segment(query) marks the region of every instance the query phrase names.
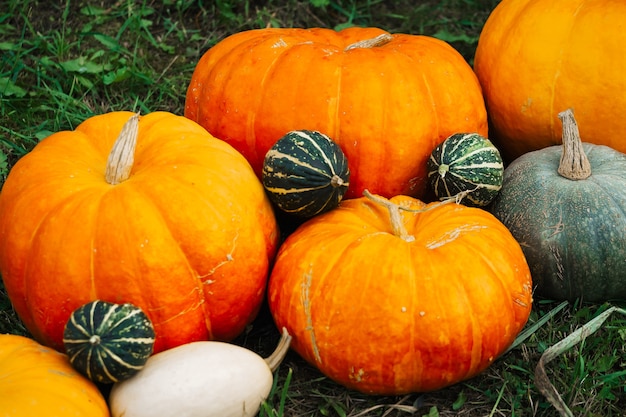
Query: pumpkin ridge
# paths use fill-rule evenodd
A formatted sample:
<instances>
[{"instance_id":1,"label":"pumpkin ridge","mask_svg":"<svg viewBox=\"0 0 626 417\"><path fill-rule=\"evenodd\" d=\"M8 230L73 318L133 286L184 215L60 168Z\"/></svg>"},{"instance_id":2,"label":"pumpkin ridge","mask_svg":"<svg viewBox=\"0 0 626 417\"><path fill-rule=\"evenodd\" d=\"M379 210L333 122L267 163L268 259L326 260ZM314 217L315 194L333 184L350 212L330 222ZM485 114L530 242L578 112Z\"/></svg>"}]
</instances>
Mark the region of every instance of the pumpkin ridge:
<instances>
[{"instance_id":1,"label":"pumpkin ridge","mask_svg":"<svg viewBox=\"0 0 626 417\"><path fill-rule=\"evenodd\" d=\"M73 211L86 212L82 207L89 206L89 215L84 217L80 227L83 232L89 230L94 230L94 225L97 224L98 211L98 207L103 195L100 186L83 189L73 195L67 195L63 200L52 206L35 227L31 235L31 239L27 245L30 254L41 251L37 244L40 242L40 234L43 230L53 226L51 219L57 216L61 216L64 218L59 222L70 224L68 220L69 213L66 209L73 208L72 213ZM28 288L32 287L31 280L37 280L37 276L33 276L27 267L25 267L21 279L23 292L18 296L25 299ZM38 323L37 315L33 310L37 309L36 305L28 307L29 302L26 300L27 312L21 312L21 314L28 314L28 316L20 317L28 323ZM89 285L82 285L83 290L88 288L87 294L93 294L95 290L95 286L93 273L89 273ZM92 241L87 241L85 247L89 248L90 271L93 271L93 262L94 250Z\"/></svg>"},{"instance_id":2,"label":"pumpkin ridge","mask_svg":"<svg viewBox=\"0 0 626 417\"><path fill-rule=\"evenodd\" d=\"M569 44L568 40L572 37L571 35L575 33L574 29L577 17L583 7L584 1L581 1L577 7L570 16L570 28L561 40L561 45L558 52L558 56L554 71L554 77L551 83L550 97L549 102L549 114L556 114L561 110L557 108L556 101L556 96L557 86L561 78L564 62L565 52ZM561 140L561 136L555 128L556 121L554 117L549 117L549 131L553 137L553 141L557 142ZM562 13L560 17L567 17L568 13Z\"/></svg>"},{"instance_id":3,"label":"pumpkin ridge","mask_svg":"<svg viewBox=\"0 0 626 417\"><path fill-rule=\"evenodd\" d=\"M494 273L489 275L489 287L493 292L503 294L508 294L510 286L505 285L505 281L501 279L501 268L498 267L499 264L495 262L490 258L489 253L472 244L465 245L467 251L474 254L468 259L472 259L472 265L477 264L481 265L485 271L491 271ZM483 333L477 325L477 317L483 317L489 313L485 311L481 313L473 307L481 305L482 295L473 299L467 298L469 300L467 304L472 311L468 313L471 320L472 332L479 331L481 337L473 337L474 342L484 340ZM476 352L475 347L471 348L472 363L468 370L468 375L476 372L476 364L485 359L489 359L490 364L496 358L484 351L484 346L480 346L480 350ZM448 274L448 278L454 278L458 287L464 289L463 294L467 295L470 294L475 295L467 287L467 281L459 278L468 269L468 265L463 265L460 270L461 274L458 276L455 274ZM503 341L503 346L506 346L512 342L515 335L510 333L506 339L503 335L499 335L498 339ZM515 300L507 298L499 301L506 303L510 308ZM496 330L495 328L483 329L491 335ZM510 320L518 321L516 314ZM482 226L486 228L490 226ZM500 310L497 314L501 314ZM507 309L500 309L504 311Z\"/></svg>"},{"instance_id":4,"label":"pumpkin ridge","mask_svg":"<svg viewBox=\"0 0 626 417\"><path fill-rule=\"evenodd\" d=\"M150 187L141 186L136 182L131 183L126 180L125 185L126 196L115 198L120 206L126 206L129 201L137 201L140 197L143 199L144 215L146 214L145 209L149 206L151 212L154 217L159 219L160 223L166 227L161 228L160 237L164 242L162 245L166 245L170 247L170 254L173 248L178 253L177 261L183 263L191 275L197 278L194 285L190 290L189 302L185 303L185 308L177 314L171 317L163 319L160 315L154 315L158 312L154 309L146 309L145 313L148 314L153 323L155 330L177 318L177 317L185 312L201 308L202 315L205 319L207 333L209 338L213 337L208 313L208 308L205 302L191 302L191 295L196 292L202 295L204 291L202 278L205 278L190 264L190 254L185 252L182 246L174 243L178 241L177 235L173 232L178 229L180 225L173 224L169 217L165 215L165 210L166 206L159 204L154 199L155 194L149 193ZM189 186L175 177L168 178L180 184L179 191L184 190L183 186ZM150 293L150 286L143 284L142 293L145 295ZM144 266L136 262L132 269L139 272ZM123 213L128 213L127 209L119 209ZM142 259L142 256L134 256L133 259ZM167 239L164 239L166 229L167 231ZM119 191L121 184L116 186ZM199 301L201 296L197 296Z\"/></svg>"}]
</instances>

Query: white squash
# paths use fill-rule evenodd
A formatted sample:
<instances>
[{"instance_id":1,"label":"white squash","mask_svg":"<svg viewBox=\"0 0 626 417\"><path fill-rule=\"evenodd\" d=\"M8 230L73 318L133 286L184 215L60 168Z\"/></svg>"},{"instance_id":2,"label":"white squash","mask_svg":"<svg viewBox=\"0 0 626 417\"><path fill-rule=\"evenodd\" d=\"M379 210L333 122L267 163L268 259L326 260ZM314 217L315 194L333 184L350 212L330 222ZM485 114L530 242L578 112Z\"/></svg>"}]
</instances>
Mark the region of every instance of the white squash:
<instances>
[{"instance_id":1,"label":"white squash","mask_svg":"<svg viewBox=\"0 0 626 417\"><path fill-rule=\"evenodd\" d=\"M109 397L109 406L113 417L249 417L256 416L263 401L269 396L273 383L273 372L283 359L289 348L291 337L284 328L283 333L276 349L272 355L265 359L252 351L230 343L213 341L203 341L186 344L156 354L150 357L141 371L128 379L114 384Z\"/></svg>"}]
</instances>

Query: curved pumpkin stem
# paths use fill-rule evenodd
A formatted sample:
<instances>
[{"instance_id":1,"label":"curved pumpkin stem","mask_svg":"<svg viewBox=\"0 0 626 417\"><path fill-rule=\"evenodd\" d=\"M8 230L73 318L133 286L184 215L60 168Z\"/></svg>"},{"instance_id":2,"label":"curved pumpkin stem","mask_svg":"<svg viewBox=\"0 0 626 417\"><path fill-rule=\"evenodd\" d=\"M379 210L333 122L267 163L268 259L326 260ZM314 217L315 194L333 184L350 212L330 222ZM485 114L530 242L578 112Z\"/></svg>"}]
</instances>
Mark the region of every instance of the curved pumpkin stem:
<instances>
[{"instance_id":1,"label":"curved pumpkin stem","mask_svg":"<svg viewBox=\"0 0 626 417\"><path fill-rule=\"evenodd\" d=\"M349 45L344 49L347 51L352 49L363 48L369 48L378 47L386 44L393 40L393 35L386 33L382 33L384 34L379 35L374 38L362 40Z\"/></svg>"},{"instance_id":2,"label":"curved pumpkin stem","mask_svg":"<svg viewBox=\"0 0 626 417\"><path fill-rule=\"evenodd\" d=\"M591 166L582 146L582 141L580 137L579 130L572 110L568 109L558 114L563 126L562 133L563 150L558 169L558 173L564 177L573 180L580 180L588 178L591 174Z\"/></svg>"},{"instance_id":3,"label":"curved pumpkin stem","mask_svg":"<svg viewBox=\"0 0 626 417\"><path fill-rule=\"evenodd\" d=\"M390 221L394 235L408 242L415 240L415 237L408 233L404 225L400 212L401 207L387 199L380 196L371 194L368 190L364 190L364 195L369 199L374 202L387 208L390 215Z\"/></svg>"},{"instance_id":4,"label":"curved pumpkin stem","mask_svg":"<svg viewBox=\"0 0 626 417\"><path fill-rule=\"evenodd\" d=\"M393 232L395 235L408 242L414 241L415 237L407 232L400 214L400 209L408 212L419 213L435 209L443 205L452 203L459 204L463 198L473 190L468 190L460 192L453 196L443 199L435 204L431 204L424 208L420 209L412 209L400 206L383 197L372 194L366 189L363 193L364 196L376 203L384 206L388 209Z\"/></svg>"},{"instance_id":5,"label":"curved pumpkin stem","mask_svg":"<svg viewBox=\"0 0 626 417\"><path fill-rule=\"evenodd\" d=\"M134 162L134 155L137 141L138 131L138 127L140 115L136 113L125 123L108 157L105 175L106 182L112 185L118 184L128 179Z\"/></svg>"},{"instance_id":6,"label":"curved pumpkin stem","mask_svg":"<svg viewBox=\"0 0 626 417\"><path fill-rule=\"evenodd\" d=\"M270 356L265 359L265 361L272 372L276 370L286 355L289 349L291 343L292 337L288 332L286 328L283 327L281 337L275 350Z\"/></svg>"}]
</instances>

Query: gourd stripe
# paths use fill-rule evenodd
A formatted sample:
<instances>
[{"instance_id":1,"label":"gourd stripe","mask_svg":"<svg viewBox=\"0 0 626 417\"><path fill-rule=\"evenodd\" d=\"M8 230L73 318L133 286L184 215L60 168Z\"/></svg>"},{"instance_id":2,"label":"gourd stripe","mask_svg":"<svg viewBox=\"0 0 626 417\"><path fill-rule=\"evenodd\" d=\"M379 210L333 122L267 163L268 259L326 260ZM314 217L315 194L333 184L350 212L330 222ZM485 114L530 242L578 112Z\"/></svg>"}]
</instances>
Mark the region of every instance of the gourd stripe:
<instances>
[{"instance_id":1,"label":"gourd stripe","mask_svg":"<svg viewBox=\"0 0 626 417\"><path fill-rule=\"evenodd\" d=\"M108 358L115 360L117 363L121 364L126 368L135 369L140 370L143 366L143 361L141 365L137 365L130 363L118 355L113 351L106 346L100 345L102 347L97 351L102 367L106 369L106 365L105 363ZM107 356L102 355L106 352Z\"/></svg>"},{"instance_id":2,"label":"gourd stripe","mask_svg":"<svg viewBox=\"0 0 626 417\"><path fill-rule=\"evenodd\" d=\"M319 213L325 209L332 201L335 196L335 193L331 193L321 206L315 213L315 214Z\"/></svg>"},{"instance_id":3,"label":"gourd stripe","mask_svg":"<svg viewBox=\"0 0 626 417\"><path fill-rule=\"evenodd\" d=\"M308 169L313 172L321 174L325 177L332 178L332 175L328 175L328 173L320 169L302 161L299 159L291 155L289 155L273 149L267 152L267 156L276 159L283 159L293 163L299 167L302 167ZM328 161L327 157L325 161Z\"/></svg>"},{"instance_id":4,"label":"gourd stripe","mask_svg":"<svg viewBox=\"0 0 626 417\"><path fill-rule=\"evenodd\" d=\"M126 311L122 317L118 318L118 320L113 322L112 319L109 323L109 331L114 330L118 327L122 326L125 322L129 320L134 319L135 316L144 314L142 310L136 309L132 309L130 312Z\"/></svg>"},{"instance_id":5,"label":"gourd stripe","mask_svg":"<svg viewBox=\"0 0 626 417\"><path fill-rule=\"evenodd\" d=\"M92 334L90 331L81 324L76 321L76 319L75 315L71 315L70 317L70 321L73 326L80 332L89 338ZM74 343L74 340L69 339L71 340L67 340L67 342L72 343ZM66 339L63 339L64 342L66 342Z\"/></svg>"},{"instance_id":6,"label":"gourd stripe","mask_svg":"<svg viewBox=\"0 0 626 417\"><path fill-rule=\"evenodd\" d=\"M335 163L329 159L327 153L311 136L307 135L302 132L296 132L297 135L307 140L312 146L318 150L323 159L326 164L330 169L332 175L330 176L336 175L334 168L336 161L334 161ZM332 147L332 141L324 135L318 135L321 139L325 141L329 141L328 145ZM336 153L332 152L333 156Z\"/></svg>"},{"instance_id":7,"label":"gourd stripe","mask_svg":"<svg viewBox=\"0 0 626 417\"><path fill-rule=\"evenodd\" d=\"M463 182L476 185L483 185L483 181L478 181L475 179L471 179L464 176L459 175L457 172L451 171L447 174L457 178ZM487 179L491 177L487 176L480 175L482 180L486 180ZM485 185L493 185L489 182L486 182ZM496 181L499 182L497 179L496 177Z\"/></svg>"},{"instance_id":8,"label":"gourd stripe","mask_svg":"<svg viewBox=\"0 0 626 417\"><path fill-rule=\"evenodd\" d=\"M68 357L72 363L84 350L88 349L88 345L82 344L84 345L79 346L76 350L72 350L72 352L70 355L68 352Z\"/></svg>"},{"instance_id":9,"label":"gourd stripe","mask_svg":"<svg viewBox=\"0 0 626 417\"><path fill-rule=\"evenodd\" d=\"M489 168L498 169L503 167L503 164L498 162L484 161L486 162L478 163L473 163L469 165L453 165L456 171L461 170L469 170L479 168Z\"/></svg>"},{"instance_id":10,"label":"gourd stripe","mask_svg":"<svg viewBox=\"0 0 626 417\"><path fill-rule=\"evenodd\" d=\"M155 339L156 338L146 337L122 337L120 338L112 339L108 339L106 340L112 343L115 342L123 343L142 344L150 344L154 343Z\"/></svg>"},{"instance_id":11,"label":"gourd stripe","mask_svg":"<svg viewBox=\"0 0 626 417\"><path fill-rule=\"evenodd\" d=\"M294 209L290 209L285 207L282 208L282 210L288 213L297 213L303 211L305 211L308 207L312 206L315 202L309 202L307 204ZM315 213L319 212L320 211L316 211Z\"/></svg>"},{"instance_id":12,"label":"gourd stripe","mask_svg":"<svg viewBox=\"0 0 626 417\"><path fill-rule=\"evenodd\" d=\"M270 187L266 186L267 190L273 193L285 194L300 193L320 190L328 187L328 183L320 186L315 187L299 188L290 188Z\"/></svg>"},{"instance_id":13,"label":"gourd stripe","mask_svg":"<svg viewBox=\"0 0 626 417\"><path fill-rule=\"evenodd\" d=\"M500 189L500 188L499 184L495 184L483 182L475 181L458 175L452 172L449 174L454 176L461 180L465 183L468 184L475 185L483 188L494 189ZM447 183L443 181L442 181L445 185Z\"/></svg>"},{"instance_id":14,"label":"gourd stripe","mask_svg":"<svg viewBox=\"0 0 626 417\"><path fill-rule=\"evenodd\" d=\"M457 151L460 146L460 143L451 144L452 141L449 140L445 140L441 145L439 149L438 155L439 159L443 159L443 155L452 154L453 154ZM451 147L453 148L449 151L448 151L447 147Z\"/></svg>"},{"instance_id":15,"label":"gourd stripe","mask_svg":"<svg viewBox=\"0 0 626 417\"><path fill-rule=\"evenodd\" d=\"M107 361L100 355L99 351L96 360L98 363L94 365L96 369L105 374L110 381L116 382L119 380L109 371L109 367L107 365ZM91 362L88 362L88 366L89 365L87 369L91 370L92 369Z\"/></svg>"},{"instance_id":16,"label":"gourd stripe","mask_svg":"<svg viewBox=\"0 0 626 417\"><path fill-rule=\"evenodd\" d=\"M103 305L99 302L95 302L90 310L89 315L90 321L92 328L96 334L103 334L106 330L110 318L117 309L117 305L113 305L107 309L105 305ZM105 309L105 313L103 317L97 327L96 324L97 318L95 314L97 307L101 309Z\"/></svg>"},{"instance_id":17,"label":"gourd stripe","mask_svg":"<svg viewBox=\"0 0 626 417\"><path fill-rule=\"evenodd\" d=\"M483 149L478 149L468 153L455 159L455 160L450 163L451 166L457 166L462 167L466 165L461 164L468 159L473 158L480 154L485 154L487 150ZM497 163L501 160L495 152L488 151L489 154L491 154L491 158L489 155L485 155L480 159L494 163ZM498 168L502 166L500 162Z\"/></svg>"}]
</instances>

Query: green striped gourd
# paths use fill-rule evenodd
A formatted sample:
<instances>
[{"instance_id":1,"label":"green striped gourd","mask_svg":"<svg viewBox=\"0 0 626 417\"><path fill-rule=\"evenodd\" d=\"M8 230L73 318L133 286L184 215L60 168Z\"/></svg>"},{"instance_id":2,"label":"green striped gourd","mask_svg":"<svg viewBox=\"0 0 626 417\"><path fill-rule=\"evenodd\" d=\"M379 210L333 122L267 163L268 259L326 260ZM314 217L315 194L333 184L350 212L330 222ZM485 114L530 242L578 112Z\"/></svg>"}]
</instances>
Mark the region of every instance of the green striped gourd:
<instances>
[{"instance_id":1,"label":"green striped gourd","mask_svg":"<svg viewBox=\"0 0 626 417\"><path fill-rule=\"evenodd\" d=\"M152 354L155 337L153 325L147 316L140 308L128 303L124 304L117 304L96 300L81 306L72 313L64 329L63 343L70 361L75 368L94 382L103 383L112 383L126 379L138 372L145 364L148 358Z\"/></svg>"},{"instance_id":2,"label":"green striped gourd","mask_svg":"<svg viewBox=\"0 0 626 417\"><path fill-rule=\"evenodd\" d=\"M490 140L476 133L459 133L450 136L433 150L427 162L429 184L439 199L460 198L465 205L480 207L488 205L498 193L502 186L504 167L500 153Z\"/></svg>"},{"instance_id":3,"label":"green striped gourd","mask_svg":"<svg viewBox=\"0 0 626 417\"><path fill-rule=\"evenodd\" d=\"M283 211L302 218L308 218L337 207L349 186L350 173L346 156L338 145L327 136L317 131L303 130L296 130L288 133L277 141L265 155L262 173L262 182L272 202Z\"/></svg>"}]
</instances>

